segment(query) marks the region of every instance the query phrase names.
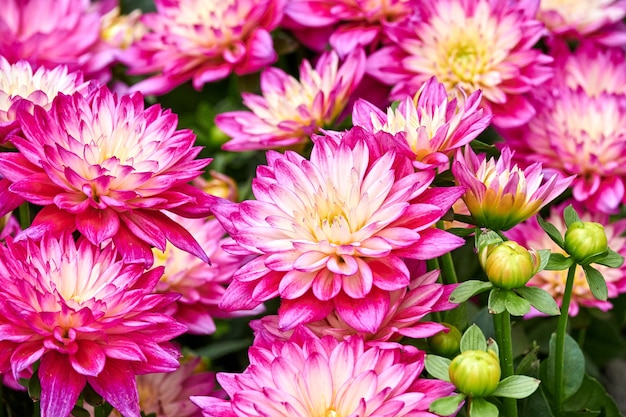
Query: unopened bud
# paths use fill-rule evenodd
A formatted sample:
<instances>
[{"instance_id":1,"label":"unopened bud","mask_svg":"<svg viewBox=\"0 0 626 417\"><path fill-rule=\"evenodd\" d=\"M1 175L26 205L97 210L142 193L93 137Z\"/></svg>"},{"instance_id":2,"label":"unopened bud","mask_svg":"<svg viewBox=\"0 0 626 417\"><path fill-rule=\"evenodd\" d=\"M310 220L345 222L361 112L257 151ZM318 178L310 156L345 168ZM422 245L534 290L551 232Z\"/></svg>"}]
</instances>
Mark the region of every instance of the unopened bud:
<instances>
[{"instance_id":1,"label":"unopened bud","mask_svg":"<svg viewBox=\"0 0 626 417\"><path fill-rule=\"evenodd\" d=\"M570 255L577 261L582 261L595 255L599 255L605 252L608 248L608 243L604 228L600 223L594 222L587 222L577 221L570 224L565 234L564 244L566 252Z\"/></svg>"},{"instance_id":2,"label":"unopened bud","mask_svg":"<svg viewBox=\"0 0 626 417\"><path fill-rule=\"evenodd\" d=\"M483 397L488 396L495 391L500 381L501 371L499 360L495 352L491 350L486 351L478 350L467 350L454 358L449 367L449 374L450 380L457 388L460 392L473 397Z\"/></svg>"},{"instance_id":3,"label":"unopened bud","mask_svg":"<svg viewBox=\"0 0 626 417\"><path fill-rule=\"evenodd\" d=\"M447 357L452 357L459 353L460 343L462 336L459 330L454 326L443 322L442 325L448 328L448 331L442 331L427 339L429 346L435 354Z\"/></svg>"},{"instance_id":4,"label":"unopened bud","mask_svg":"<svg viewBox=\"0 0 626 417\"><path fill-rule=\"evenodd\" d=\"M496 287L504 289L511 289L525 286L526 284L539 268L540 262L538 254L525 248L514 241L506 241L499 244L485 247L479 256L481 264L490 282Z\"/></svg>"}]
</instances>

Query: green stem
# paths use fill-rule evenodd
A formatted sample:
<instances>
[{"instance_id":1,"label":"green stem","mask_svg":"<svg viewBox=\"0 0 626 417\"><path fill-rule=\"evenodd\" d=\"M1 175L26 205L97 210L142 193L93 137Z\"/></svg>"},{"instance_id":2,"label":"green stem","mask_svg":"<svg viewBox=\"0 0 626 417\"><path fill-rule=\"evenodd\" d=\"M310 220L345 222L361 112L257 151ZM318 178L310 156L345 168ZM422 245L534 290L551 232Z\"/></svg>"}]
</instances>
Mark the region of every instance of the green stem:
<instances>
[{"instance_id":1,"label":"green stem","mask_svg":"<svg viewBox=\"0 0 626 417\"><path fill-rule=\"evenodd\" d=\"M563 296L561 308L561 313L558 321L556 339L555 362L555 388L554 386L556 413L557 417L561 414L563 409L564 357L564 352L565 336L567 332L567 327L569 315L569 309L577 263L569 267L565 290Z\"/></svg>"},{"instance_id":2,"label":"green stem","mask_svg":"<svg viewBox=\"0 0 626 417\"><path fill-rule=\"evenodd\" d=\"M30 208L29 203L25 202L24 203L20 205L18 211L19 215L19 219L20 225L23 230L28 228L31 224L30 212Z\"/></svg>"},{"instance_id":3,"label":"green stem","mask_svg":"<svg viewBox=\"0 0 626 417\"><path fill-rule=\"evenodd\" d=\"M449 284L458 283L458 280L454 264L451 253L449 252L437 258L440 260L438 262L440 267L441 273L441 277L444 284ZM442 220L437 223L437 227L444 230L444 224Z\"/></svg>"},{"instance_id":4,"label":"green stem","mask_svg":"<svg viewBox=\"0 0 626 417\"><path fill-rule=\"evenodd\" d=\"M40 404L39 400L35 400L33 404L34 404L33 409L33 417L40 417L41 415L40 408Z\"/></svg>"},{"instance_id":5,"label":"green stem","mask_svg":"<svg viewBox=\"0 0 626 417\"><path fill-rule=\"evenodd\" d=\"M512 343L512 339L510 313L505 310L504 312L494 315L494 325L496 333L496 340L498 344L501 367L501 375L502 379L514 375L514 369ZM517 417L518 414L516 398L502 398L506 417Z\"/></svg>"}]
</instances>

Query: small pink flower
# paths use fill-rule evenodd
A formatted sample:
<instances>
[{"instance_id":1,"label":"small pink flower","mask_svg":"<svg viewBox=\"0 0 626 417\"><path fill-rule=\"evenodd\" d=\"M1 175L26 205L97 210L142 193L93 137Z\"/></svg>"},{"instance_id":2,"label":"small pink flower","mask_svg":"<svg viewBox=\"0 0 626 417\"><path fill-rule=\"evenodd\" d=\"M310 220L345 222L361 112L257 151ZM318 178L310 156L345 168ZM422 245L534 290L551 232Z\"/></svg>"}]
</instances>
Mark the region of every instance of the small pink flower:
<instances>
[{"instance_id":1,"label":"small pink flower","mask_svg":"<svg viewBox=\"0 0 626 417\"><path fill-rule=\"evenodd\" d=\"M223 149L231 151L239 151L293 147L305 144L309 141L312 134L317 133L323 128L331 128L347 107L351 94L359 83L364 73L365 55L360 49L348 56L341 66L337 54L333 52L322 55L313 69L308 61L303 61L300 68L300 82L278 68L268 68L261 74L261 88L263 95L259 96L248 93L243 93L243 102L251 111L236 111L219 114L215 119L215 124L233 139L223 145Z\"/></svg>"},{"instance_id":2,"label":"small pink flower","mask_svg":"<svg viewBox=\"0 0 626 417\"><path fill-rule=\"evenodd\" d=\"M459 88L469 94L478 90L482 91L482 105L488 113L494 113L493 123L497 126L507 127L524 125L535 113L524 95L551 77L550 58L533 47L543 34L543 26L535 17L540 0L511 1L507 0L443 0L420 3L419 18L388 29L387 34L394 42L374 53L368 59L367 73L383 82L393 86L391 99L402 99L406 95L414 95L425 81L434 76L450 91Z\"/></svg>"},{"instance_id":3,"label":"small pink flower","mask_svg":"<svg viewBox=\"0 0 626 417\"><path fill-rule=\"evenodd\" d=\"M451 394L455 388L449 382L419 378L424 368L424 353L412 346L397 345L365 348L363 340L356 335L341 342L329 336L321 339L312 337L296 342L278 342L268 348L252 347L249 352L250 365L242 374L218 373L217 380L230 397L230 401L212 397L192 396L191 400L202 409L204 417L260 417L264 416L283 417L338 416L384 417L436 416L428 412L429 405L435 400Z\"/></svg>"},{"instance_id":4,"label":"small pink flower","mask_svg":"<svg viewBox=\"0 0 626 417\"><path fill-rule=\"evenodd\" d=\"M556 253L565 253L549 237L539 225L534 217L506 232L507 237L526 247L537 250L548 249ZM623 235L626 230L626 220L611 221L609 215L602 213L592 213L582 210L580 204L574 201L582 221L598 222L603 225L607 238L609 247L623 256L626 256L626 239ZM592 294L581 267L577 267L569 312L570 316L577 316L580 307L597 308L603 311L609 311L613 306L611 302L598 300ZM556 271L544 270L533 276L527 285L540 287L552 295L560 306L561 304L567 277L567 270ZM616 268L611 268L596 264L591 265L600 271L604 277L607 284L609 298L614 298L626 292L626 265ZM567 228L562 218L563 209L573 201L567 201L551 209L550 215L546 220L554 225L563 236ZM535 310L530 315L540 315Z\"/></svg>"},{"instance_id":5,"label":"small pink flower","mask_svg":"<svg viewBox=\"0 0 626 417\"><path fill-rule=\"evenodd\" d=\"M82 238L76 244L69 232L57 240L46 235L39 244L29 239L18 241L9 240L0 247L0 326L3 330L0 337L0 373L11 372L15 378L29 377L32 365L39 360L37 375L41 384L41 417L68 417L83 388L88 384L107 401L127 417L140 417L140 412L135 375L156 372L170 372L178 367L178 352L169 341L184 332L186 328L172 319L166 311L177 296L151 293L163 272L161 267L145 273L142 264L126 264L120 261L116 250L109 245L101 249Z\"/></svg>"},{"instance_id":6,"label":"small pink flower","mask_svg":"<svg viewBox=\"0 0 626 417\"><path fill-rule=\"evenodd\" d=\"M476 91L464 100L450 99L443 85L433 77L423 85L413 99L406 97L395 110L389 107L386 114L365 100L358 100L355 104L352 117L353 125L363 127L373 133L384 131L394 135L400 135L405 139L415 156L414 166L418 169L438 168L440 172L448 170L450 165L450 158L456 149L469 143L488 127L491 117L483 114L483 110L478 107L481 101L481 91Z\"/></svg>"},{"instance_id":7,"label":"small pink flower","mask_svg":"<svg viewBox=\"0 0 626 417\"><path fill-rule=\"evenodd\" d=\"M163 265L165 269L163 275L156 288L157 292L167 293L172 292L182 294L175 304L176 309L173 315L179 322L184 324L189 328L188 332L194 334L212 334L215 330L215 324L212 318L225 318L244 313L228 313L218 308L218 304L223 296L227 285L229 284L235 271L241 266L245 259L241 257L236 257L223 251L220 246L224 241L225 231L216 219L189 219L174 215L170 215L171 219L190 232L211 260L211 265L194 255L168 244L164 252L157 249L152 249L155 256L155 265ZM263 308L259 308L245 314L258 314L262 312Z\"/></svg>"},{"instance_id":8,"label":"small pink flower","mask_svg":"<svg viewBox=\"0 0 626 417\"><path fill-rule=\"evenodd\" d=\"M200 90L204 84L226 78L233 72L238 75L253 73L275 62L277 58L270 32L277 27L281 19L285 0L229 0L217 1L195 0L155 0L156 12L143 14L142 21L149 30L141 39L135 41L124 56L123 60L130 67L129 74L157 74L131 87L136 91L141 91L145 94L163 94L192 79L193 87Z\"/></svg>"},{"instance_id":9,"label":"small pink flower","mask_svg":"<svg viewBox=\"0 0 626 417\"><path fill-rule=\"evenodd\" d=\"M236 255L259 255L237 271L220 305L225 310L248 309L279 295L282 299L278 314L280 330L288 330L299 324L323 319L335 309L344 321L359 331L377 332L390 304L389 292L407 287L410 282L409 272L402 258L431 259L460 246L463 240L433 227L464 190L457 187L427 189L434 177L434 171L414 172L410 160L392 150L381 151L380 144L390 141L382 131L377 137L356 126L341 136L337 143L333 137L317 137L309 161L291 150L283 154L272 151L267 153L268 165L259 167L251 188L257 200L215 205L213 211L234 241L223 248Z\"/></svg>"},{"instance_id":10,"label":"small pink flower","mask_svg":"<svg viewBox=\"0 0 626 417\"><path fill-rule=\"evenodd\" d=\"M503 148L501 156L497 160L493 158L487 159L486 155L476 155L468 145L464 153L459 150L452 169L457 184L464 186L467 190L462 199L478 225L495 230L506 230L538 213L540 209L560 195L572 183L573 177L561 179L558 175L554 174L544 182L541 163L535 163L523 169L512 163L513 154L507 147Z\"/></svg>"},{"instance_id":11,"label":"small pink flower","mask_svg":"<svg viewBox=\"0 0 626 417\"><path fill-rule=\"evenodd\" d=\"M0 153L0 173L10 184L8 192L43 208L37 214L29 231L33 237L48 231L54 234L77 230L95 245L112 239L126 261L152 264L152 246L165 251L166 240L208 262L207 256L188 231L165 215L164 210L187 217L206 217L213 197L186 183L201 174L209 160L194 160L201 148L194 146L195 137L190 130L176 130L177 116L157 105L145 109L141 94L118 97L102 86L89 100L78 93L68 96L61 94L55 98L49 111L35 105L34 114L19 110L17 119L21 125L24 137L13 136L11 140L20 153Z\"/></svg>"}]
</instances>

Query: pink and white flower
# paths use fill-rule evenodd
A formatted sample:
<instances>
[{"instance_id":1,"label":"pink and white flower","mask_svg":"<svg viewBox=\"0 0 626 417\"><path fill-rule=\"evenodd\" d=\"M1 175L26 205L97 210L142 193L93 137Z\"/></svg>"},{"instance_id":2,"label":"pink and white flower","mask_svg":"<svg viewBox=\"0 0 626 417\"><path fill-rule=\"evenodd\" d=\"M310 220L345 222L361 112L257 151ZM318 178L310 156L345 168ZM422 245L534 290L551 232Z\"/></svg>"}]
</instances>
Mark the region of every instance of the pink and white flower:
<instances>
[{"instance_id":1,"label":"pink and white flower","mask_svg":"<svg viewBox=\"0 0 626 417\"><path fill-rule=\"evenodd\" d=\"M341 66L338 55L333 52L321 55L314 68L305 59L300 66L300 81L278 68L267 68L261 75L261 96L243 92L243 103L252 111L234 111L216 115L215 124L233 139L223 145L223 150L238 151L292 147L300 146L310 141L310 136L324 128L331 128L346 109L351 95L363 76L365 65L365 56L362 50L358 50L348 56Z\"/></svg>"},{"instance_id":2,"label":"pink and white flower","mask_svg":"<svg viewBox=\"0 0 626 417\"><path fill-rule=\"evenodd\" d=\"M173 294L152 294L162 272L162 267L145 273L142 264L126 264L119 260L117 251L110 244L101 249L82 238L76 243L69 232L56 239L46 235L39 244L29 239L17 241L8 240L0 248L0 373L11 372L15 378L29 377L32 365L39 361L37 373L41 386L41 417L68 417L83 388L88 384L107 401L127 417L140 417L140 412L135 375L156 372L170 372L178 367L178 351L169 341L184 332L186 328L172 319L167 310L177 296Z\"/></svg>"},{"instance_id":3,"label":"pink and white flower","mask_svg":"<svg viewBox=\"0 0 626 417\"><path fill-rule=\"evenodd\" d=\"M562 178L556 174L552 175L544 181L544 176L541 163L537 162L523 169L512 163L513 152L505 146L499 159L492 158L488 159L486 155L476 155L468 145L464 153L459 150L452 169L457 184L464 186L467 190L463 196L463 200L477 225L495 230L507 230L534 215L542 208L564 192L573 181L574 177Z\"/></svg>"},{"instance_id":4,"label":"pink and white flower","mask_svg":"<svg viewBox=\"0 0 626 417\"><path fill-rule=\"evenodd\" d=\"M156 288L156 292L168 293L173 292L182 294L175 304L176 309L173 315L178 321L186 325L190 334L211 334L216 330L213 318L226 318L234 315L253 314L258 314L262 312L263 308L239 313L228 313L220 309L218 305L234 273L244 262L245 258L233 256L223 251L220 246L226 240L224 236L226 232L216 219L190 219L174 215L169 215L173 220L191 233L206 254L211 260L211 265L194 255L168 244L164 252L157 249L152 249L155 256L155 265L163 265L165 269L163 275Z\"/></svg>"},{"instance_id":5,"label":"pink and white flower","mask_svg":"<svg viewBox=\"0 0 626 417\"><path fill-rule=\"evenodd\" d=\"M220 305L225 310L250 309L269 299L280 295L279 330L288 330L299 324L323 319L335 309L344 321L359 331L377 332L389 307L390 292L407 287L410 282L410 274L402 258L431 259L462 245L462 239L433 227L464 190L457 187L427 189L434 178L434 171L414 172L409 159L391 149L381 151L380 145L394 138L383 132L375 136L355 126L337 141L332 137L317 137L309 161L291 150L283 154L273 151L267 153L268 166L259 166L252 187L256 200L216 205L212 210L233 239L233 243L222 246L225 250L238 255L259 255L237 271Z\"/></svg>"},{"instance_id":6,"label":"pink and white flower","mask_svg":"<svg viewBox=\"0 0 626 417\"><path fill-rule=\"evenodd\" d=\"M277 58L270 32L277 27L282 17L285 0L229 0L217 1L195 0L155 0L156 12L143 14L142 21L149 30L141 39L135 41L124 56L123 60L129 67L129 74L157 74L131 87L136 91L141 91L145 94L163 94L192 79L193 87L200 90L204 84L226 78L233 72L238 75L253 73L275 62Z\"/></svg>"},{"instance_id":7,"label":"pink and white flower","mask_svg":"<svg viewBox=\"0 0 626 417\"><path fill-rule=\"evenodd\" d=\"M201 149L194 146L195 135L189 130L176 130L177 117L168 110L162 110L158 104L145 109L141 94L118 97L102 86L89 100L79 93L69 96L61 94L55 98L49 111L36 105L33 113L18 110L17 119L21 125L24 137L12 136L11 141L20 153L0 153L0 173L10 184L8 192L43 208L37 214L29 231L32 237L47 231L57 235L67 230L77 230L94 244L101 244L111 238L126 261L152 264L152 246L164 251L167 241L207 261L207 256L188 231L165 215L164 210L187 217L206 217L214 198L187 183L201 174L209 160L195 159Z\"/></svg>"},{"instance_id":8,"label":"pink and white flower","mask_svg":"<svg viewBox=\"0 0 626 417\"><path fill-rule=\"evenodd\" d=\"M543 34L544 27L535 17L540 0L511 1L507 0L444 0L431 2L422 2L418 9L419 19L411 20L412 24L393 26L387 32L393 43L372 54L368 59L367 73L385 83L393 86L391 99L403 99L405 95L414 95L423 83L434 75L450 91L460 87L467 95L478 90L482 91L482 105L488 113L494 113L493 123L497 126L507 127L524 125L535 113L524 95L551 77L552 73L549 65L551 58L533 47Z\"/></svg>"},{"instance_id":9,"label":"pink and white flower","mask_svg":"<svg viewBox=\"0 0 626 417\"><path fill-rule=\"evenodd\" d=\"M401 101L396 109L389 107L386 114L367 101L359 100L355 103L352 119L354 125L363 127L373 133L384 131L394 135L400 135L405 139L415 156L414 166L418 169L427 169L436 168L441 172L448 170L450 165L450 158L456 149L469 143L488 127L491 117L483 114L483 110L479 108L482 97L480 91L476 91L468 97L461 100L449 97L444 86L433 77L424 84L413 98L407 97Z\"/></svg>"},{"instance_id":10,"label":"pink and white flower","mask_svg":"<svg viewBox=\"0 0 626 417\"><path fill-rule=\"evenodd\" d=\"M506 233L507 237L526 247L537 250L548 249L555 253L564 253L564 251L554 243L533 218L513 228ZM611 221L609 215L597 212L593 213L582 210L580 204L574 201L574 205L578 207L577 211L583 221L597 222L603 225L607 238L609 247L623 256L626 256L626 239L623 235L626 230L626 220ZM569 312L569 316L577 316L581 307L596 308L606 312L614 307L610 301L601 301L594 297L588 285L582 267L577 266ZM567 270L556 271L548 270L542 270L531 278L527 285L540 287L552 295L560 306L561 304L567 278ZM601 272L606 282L609 298L614 298L626 292L626 264L616 269L597 264L591 265ZM546 221L554 225L563 236L567 228L562 217L563 209L572 202L567 201L552 209ZM534 309L531 315L540 315Z\"/></svg>"},{"instance_id":11,"label":"pink and white flower","mask_svg":"<svg viewBox=\"0 0 626 417\"><path fill-rule=\"evenodd\" d=\"M434 400L451 394L455 388L449 382L419 378L424 368L424 353L412 346L397 345L381 347L375 346L366 349L363 340L357 336L353 336L342 342L328 336L321 339L311 337L298 342L278 342L269 348L253 347L249 350L250 366L241 374L218 373L217 380L230 397L230 401L212 397L192 396L191 400L202 409L204 417L259 417L264 416L287 417L331 416L394 417L414 416L436 417L427 410Z\"/></svg>"}]
</instances>

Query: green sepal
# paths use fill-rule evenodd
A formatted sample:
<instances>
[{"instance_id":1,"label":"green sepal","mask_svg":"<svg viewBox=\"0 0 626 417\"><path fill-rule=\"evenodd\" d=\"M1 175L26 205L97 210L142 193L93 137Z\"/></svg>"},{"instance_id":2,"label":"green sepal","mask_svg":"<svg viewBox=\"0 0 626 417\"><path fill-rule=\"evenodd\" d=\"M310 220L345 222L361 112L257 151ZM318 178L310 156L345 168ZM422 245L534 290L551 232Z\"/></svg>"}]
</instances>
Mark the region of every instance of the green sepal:
<instances>
[{"instance_id":1,"label":"green sepal","mask_svg":"<svg viewBox=\"0 0 626 417\"><path fill-rule=\"evenodd\" d=\"M572 257L567 257L560 253L551 253L547 265L543 268L546 270L564 270L568 268L576 262Z\"/></svg>"},{"instance_id":2,"label":"green sepal","mask_svg":"<svg viewBox=\"0 0 626 417\"><path fill-rule=\"evenodd\" d=\"M496 405L493 404L483 398L471 398L470 402L469 411L469 415L472 417L499 417L499 411Z\"/></svg>"},{"instance_id":3,"label":"green sepal","mask_svg":"<svg viewBox=\"0 0 626 417\"><path fill-rule=\"evenodd\" d=\"M584 265L583 268L587 281L592 293L597 300L606 301L608 298L608 291L605 279L600 272L596 269L589 265Z\"/></svg>"},{"instance_id":4,"label":"green sepal","mask_svg":"<svg viewBox=\"0 0 626 417\"><path fill-rule=\"evenodd\" d=\"M425 367L427 372L432 376L437 379L445 381L450 382L449 373L449 368L451 360L437 355L427 354L425 360Z\"/></svg>"},{"instance_id":5,"label":"green sepal","mask_svg":"<svg viewBox=\"0 0 626 417\"><path fill-rule=\"evenodd\" d=\"M476 324L472 324L465 332L460 342L460 351L463 352L470 350L476 350L487 351L487 344L486 339L483 333L480 329Z\"/></svg>"},{"instance_id":6,"label":"green sepal","mask_svg":"<svg viewBox=\"0 0 626 417\"><path fill-rule=\"evenodd\" d=\"M606 254L603 258L595 260L594 263L606 266L612 268L618 268L622 266L624 262L624 257L618 253L609 248Z\"/></svg>"},{"instance_id":7,"label":"green sepal","mask_svg":"<svg viewBox=\"0 0 626 417\"><path fill-rule=\"evenodd\" d=\"M438 399L432 402L429 407L429 411L438 415L443 416L448 416L456 413L461 403L465 400L466 396L465 394L456 394L456 395L444 397Z\"/></svg>"},{"instance_id":8,"label":"green sepal","mask_svg":"<svg viewBox=\"0 0 626 417\"><path fill-rule=\"evenodd\" d=\"M506 297L507 299L506 293L510 292L510 290L505 290L495 287L491 289L488 300L488 310L490 314L500 314L506 310Z\"/></svg>"},{"instance_id":9,"label":"green sepal","mask_svg":"<svg viewBox=\"0 0 626 417\"><path fill-rule=\"evenodd\" d=\"M449 297L449 302L459 304L466 301L472 297L478 294L486 291L492 288L494 286L489 282L477 280L468 280L458 285Z\"/></svg>"},{"instance_id":10,"label":"green sepal","mask_svg":"<svg viewBox=\"0 0 626 417\"><path fill-rule=\"evenodd\" d=\"M576 222L580 222L581 220L579 216L576 211L571 204L566 207L565 208L563 212L563 216L566 226L570 227L569 226L573 223Z\"/></svg>"},{"instance_id":11,"label":"green sepal","mask_svg":"<svg viewBox=\"0 0 626 417\"><path fill-rule=\"evenodd\" d=\"M491 394L494 396L521 399L529 396L536 391L541 381L532 377L521 375L512 375L500 381L496 390Z\"/></svg>"},{"instance_id":12,"label":"green sepal","mask_svg":"<svg viewBox=\"0 0 626 417\"><path fill-rule=\"evenodd\" d=\"M506 291L505 296L505 308L511 315L516 316L522 316L530 312L530 303L525 299L521 297L512 291Z\"/></svg>"},{"instance_id":13,"label":"green sepal","mask_svg":"<svg viewBox=\"0 0 626 417\"><path fill-rule=\"evenodd\" d=\"M530 305L540 312L551 316L560 315L560 310L557 303L549 293L541 288L530 286L526 286L515 289L516 292L530 303Z\"/></svg>"}]
</instances>

